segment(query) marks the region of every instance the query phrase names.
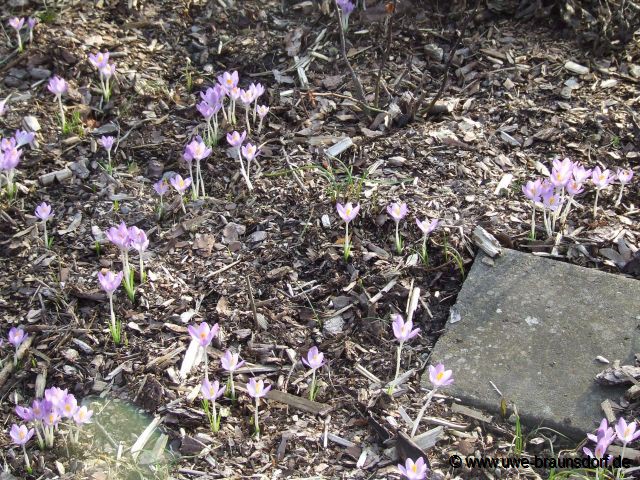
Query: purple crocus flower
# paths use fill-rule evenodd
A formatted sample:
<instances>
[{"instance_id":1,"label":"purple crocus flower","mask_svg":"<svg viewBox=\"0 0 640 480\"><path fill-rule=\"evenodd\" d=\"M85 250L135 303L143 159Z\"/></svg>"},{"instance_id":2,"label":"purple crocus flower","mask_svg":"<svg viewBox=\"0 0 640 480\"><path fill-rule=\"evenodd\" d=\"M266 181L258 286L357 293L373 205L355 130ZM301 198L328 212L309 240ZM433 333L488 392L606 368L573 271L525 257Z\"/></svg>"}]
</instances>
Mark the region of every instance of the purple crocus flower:
<instances>
[{"instance_id":1,"label":"purple crocus flower","mask_svg":"<svg viewBox=\"0 0 640 480\"><path fill-rule=\"evenodd\" d=\"M574 165L574 163L568 158L561 159L558 157L553 160L552 164L552 168L555 169L559 171L567 172L571 173L573 169Z\"/></svg>"},{"instance_id":2,"label":"purple crocus flower","mask_svg":"<svg viewBox=\"0 0 640 480\"><path fill-rule=\"evenodd\" d=\"M109 60L110 53L108 52L98 52L95 54L89 54L89 61L96 69L100 70L108 64Z\"/></svg>"},{"instance_id":3,"label":"purple crocus flower","mask_svg":"<svg viewBox=\"0 0 640 480\"><path fill-rule=\"evenodd\" d=\"M337 5L341 8L342 12L343 15L347 16L351 14L355 8L355 5L349 0L337 0Z\"/></svg>"},{"instance_id":4,"label":"purple crocus flower","mask_svg":"<svg viewBox=\"0 0 640 480\"><path fill-rule=\"evenodd\" d=\"M230 97L233 101L237 101L240 97L242 91L239 87L235 86L228 91L229 98Z\"/></svg>"},{"instance_id":5,"label":"purple crocus flower","mask_svg":"<svg viewBox=\"0 0 640 480\"><path fill-rule=\"evenodd\" d=\"M242 132L242 134L236 131L231 132L233 133L228 133L226 136L227 142L233 147L239 147L244 141L246 137L246 132Z\"/></svg>"},{"instance_id":6,"label":"purple crocus flower","mask_svg":"<svg viewBox=\"0 0 640 480\"><path fill-rule=\"evenodd\" d=\"M590 177L592 173L592 169L585 169L580 163L575 163L572 170L572 174L575 181L582 184Z\"/></svg>"},{"instance_id":7,"label":"purple crocus flower","mask_svg":"<svg viewBox=\"0 0 640 480\"><path fill-rule=\"evenodd\" d=\"M565 167L558 169L554 167L552 170L550 177L550 180L555 187L560 188L565 186L567 182L571 179L572 175L572 169Z\"/></svg>"},{"instance_id":8,"label":"purple crocus flower","mask_svg":"<svg viewBox=\"0 0 640 480\"><path fill-rule=\"evenodd\" d=\"M262 119L268 114L269 110L270 110L268 106L264 105L259 105L257 108L257 113L260 118L261 119Z\"/></svg>"},{"instance_id":9,"label":"purple crocus flower","mask_svg":"<svg viewBox=\"0 0 640 480\"><path fill-rule=\"evenodd\" d=\"M239 98L243 105L248 108L251 103L252 103L254 99L253 96L253 92L249 90L242 90L241 88Z\"/></svg>"},{"instance_id":10,"label":"purple crocus flower","mask_svg":"<svg viewBox=\"0 0 640 480\"><path fill-rule=\"evenodd\" d=\"M401 220L407 215L408 211L407 204L405 203L394 203L387 206L387 212L397 223Z\"/></svg>"},{"instance_id":11,"label":"purple crocus flower","mask_svg":"<svg viewBox=\"0 0 640 480\"><path fill-rule=\"evenodd\" d=\"M115 138L112 136L102 136L99 141L102 147L106 149L107 151L111 151L115 141Z\"/></svg>"},{"instance_id":12,"label":"purple crocus flower","mask_svg":"<svg viewBox=\"0 0 640 480\"><path fill-rule=\"evenodd\" d=\"M12 170L16 168L20 161L22 151L14 147L4 150L0 156L0 169L5 170Z\"/></svg>"},{"instance_id":13,"label":"purple crocus flower","mask_svg":"<svg viewBox=\"0 0 640 480\"><path fill-rule=\"evenodd\" d=\"M124 251L128 251L130 247L129 242L129 230L123 220L118 227L112 227L107 230L106 235L109 240L120 249Z\"/></svg>"},{"instance_id":14,"label":"purple crocus flower","mask_svg":"<svg viewBox=\"0 0 640 480\"><path fill-rule=\"evenodd\" d=\"M41 220L45 222L53 216L51 205L50 205L45 202L44 202L37 206L35 210L35 215Z\"/></svg>"},{"instance_id":15,"label":"purple crocus flower","mask_svg":"<svg viewBox=\"0 0 640 480\"><path fill-rule=\"evenodd\" d=\"M221 358L221 364L224 369L230 372L232 372L241 367L245 362L244 360L240 361L238 353L233 353L229 350L226 350L225 354Z\"/></svg>"},{"instance_id":16,"label":"purple crocus flower","mask_svg":"<svg viewBox=\"0 0 640 480\"><path fill-rule=\"evenodd\" d=\"M19 446L23 446L32 438L35 433L34 428L28 429L25 425L21 425L13 424L10 430L10 435L12 440L15 444Z\"/></svg>"},{"instance_id":17,"label":"purple crocus flower","mask_svg":"<svg viewBox=\"0 0 640 480\"><path fill-rule=\"evenodd\" d=\"M552 211L556 211L562 206L563 200L559 197L555 191L551 190L546 192L542 197L542 203L544 207Z\"/></svg>"},{"instance_id":18,"label":"purple crocus flower","mask_svg":"<svg viewBox=\"0 0 640 480\"><path fill-rule=\"evenodd\" d=\"M29 30L33 30L38 22L38 19L33 17L30 17L27 19L27 23Z\"/></svg>"},{"instance_id":19,"label":"purple crocus flower","mask_svg":"<svg viewBox=\"0 0 640 480\"><path fill-rule=\"evenodd\" d=\"M201 389L201 393L205 399L214 402L224 394L225 389L220 387L219 381L215 381L211 384L206 377L202 382Z\"/></svg>"},{"instance_id":20,"label":"purple crocus flower","mask_svg":"<svg viewBox=\"0 0 640 480\"><path fill-rule=\"evenodd\" d=\"M249 381L247 385L247 390L250 396L256 399L264 397L271 389L272 387L271 385L265 386L263 380L259 380L256 382L255 378L252 377Z\"/></svg>"},{"instance_id":21,"label":"purple crocus flower","mask_svg":"<svg viewBox=\"0 0 640 480\"><path fill-rule=\"evenodd\" d=\"M401 474L409 480L424 480L426 477L428 469L424 460L421 456L414 462L411 458L407 458L404 467L402 464L398 464L397 467Z\"/></svg>"},{"instance_id":22,"label":"purple crocus flower","mask_svg":"<svg viewBox=\"0 0 640 480\"><path fill-rule=\"evenodd\" d=\"M420 328L413 329L413 323L411 319L409 319L405 322L403 318L400 314L393 314L393 321L392 325L394 334L397 340L402 343L415 337L420 333Z\"/></svg>"},{"instance_id":23,"label":"purple crocus flower","mask_svg":"<svg viewBox=\"0 0 640 480\"><path fill-rule=\"evenodd\" d=\"M0 139L0 149L4 152L5 152L11 149L18 148L17 143L15 136L13 137L9 137Z\"/></svg>"},{"instance_id":24,"label":"purple crocus flower","mask_svg":"<svg viewBox=\"0 0 640 480\"><path fill-rule=\"evenodd\" d=\"M627 170L623 169L619 169L616 174L616 176L621 185L620 191L616 201L615 206L619 205L622 199L623 194L625 185L629 183L632 179L634 174L633 170L629 169Z\"/></svg>"},{"instance_id":25,"label":"purple crocus flower","mask_svg":"<svg viewBox=\"0 0 640 480\"><path fill-rule=\"evenodd\" d=\"M112 63L111 64L107 64L101 68L100 67L100 72L106 79L110 79L115 73L116 69L116 65Z\"/></svg>"},{"instance_id":26,"label":"purple crocus flower","mask_svg":"<svg viewBox=\"0 0 640 480\"><path fill-rule=\"evenodd\" d=\"M429 366L429 379L432 384L436 387L447 386L453 383L452 372L451 370L445 370L444 364L440 363L435 366Z\"/></svg>"},{"instance_id":27,"label":"purple crocus flower","mask_svg":"<svg viewBox=\"0 0 640 480\"><path fill-rule=\"evenodd\" d=\"M67 82L59 76L53 76L49 81L47 89L52 93L58 97L60 97L67 91L68 87Z\"/></svg>"},{"instance_id":28,"label":"purple crocus flower","mask_svg":"<svg viewBox=\"0 0 640 480\"><path fill-rule=\"evenodd\" d=\"M184 195L185 191L188 189L191 184L191 178L183 179L178 173L170 179L171 185L177 190L180 195Z\"/></svg>"},{"instance_id":29,"label":"purple crocus flower","mask_svg":"<svg viewBox=\"0 0 640 480\"><path fill-rule=\"evenodd\" d=\"M22 419L27 422L33 421L35 417L32 409L28 407L18 406L17 405L15 409L16 414Z\"/></svg>"},{"instance_id":30,"label":"purple crocus flower","mask_svg":"<svg viewBox=\"0 0 640 480\"><path fill-rule=\"evenodd\" d=\"M307 353L307 357L302 359L302 362L311 369L316 370L321 367L324 363L324 354L318 350L317 346L313 346Z\"/></svg>"},{"instance_id":31,"label":"purple crocus flower","mask_svg":"<svg viewBox=\"0 0 640 480\"><path fill-rule=\"evenodd\" d=\"M31 409L34 419L42 421L49 407L47 400L33 400Z\"/></svg>"},{"instance_id":32,"label":"purple crocus flower","mask_svg":"<svg viewBox=\"0 0 640 480\"><path fill-rule=\"evenodd\" d=\"M200 95L203 102L211 107L220 103L221 99L223 98L223 94L221 94L222 88L214 88L210 87L204 92L200 92Z\"/></svg>"},{"instance_id":33,"label":"purple crocus flower","mask_svg":"<svg viewBox=\"0 0 640 480\"><path fill-rule=\"evenodd\" d=\"M81 406L83 407L78 408L73 416L73 420L77 425L81 425L91 423L90 420L93 414L93 411L88 409L86 406Z\"/></svg>"},{"instance_id":34,"label":"purple crocus flower","mask_svg":"<svg viewBox=\"0 0 640 480\"><path fill-rule=\"evenodd\" d=\"M56 427L60 421L61 420L61 416L58 410L57 409L52 407L47 411L45 416L43 422L46 426L52 427Z\"/></svg>"},{"instance_id":35,"label":"purple crocus flower","mask_svg":"<svg viewBox=\"0 0 640 480\"><path fill-rule=\"evenodd\" d=\"M107 271L105 275L98 271L98 278L101 288L106 292L108 296L111 296L120 285L124 276L122 271L115 275L112 271Z\"/></svg>"},{"instance_id":36,"label":"purple crocus flower","mask_svg":"<svg viewBox=\"0 0 640 480\"><path fill-rule=\"evenodd\" d=\"M63 399L60 406L59 411L60 415L66 418L72 418L75 414L78 408L77 400L73 394L67 394Z\"/></svg>"},{"instance_id":37,"label":"purple crocus flower","mask_svg":"<svg viewBox=\"0 0 640 480\"><path fill-rule=\"evenodd\" d=\"M214 337L218 334L219 330L219 326L217 323L210 327L207 322L203 322L197 325L188 325L188 331L192 338L200 343L200 347L201 346L206 348L210 344Z\"/></svg>"},{"instance_id":38,"label":"purple crocus flower","mask_svg":"<svg viewBox=\"0 0 640 480\"><path fill-rule=\"evenodd\" d=\"M23 17L20 18L16 17L12 17L14 18L10 18L8 22L10 26L16 30L17 31L21 30L25 23L25 18Z\"/></svg>"},{"instance_id":39,"label":"purple crocus flower","mask_svg":"<svg viewBox=\"0 0 640 480\"><path fill-rule=\"evenodd\" d=\"M68 389L62 389L58 387L51 387L45 390L45 398L51 405L57 409L59 409L68 393Z\"/></svg>"},{"instance_id":40,"label":"purple crocus flower","mask_svg":"<svg viewBox=\"0 0 640 480\"><path fill-rule=\"evenodd\" d=\"M623 185L625 185L629 183L633 177L634 173L633 170L629 169L619 169L616 174L618 181Z\"/></svg>"},{"instance_id":41,"label":"purple crocus flower","mask_svg":"<svg viewBox=\"0 0 640 480\"><path fill-rule=\"evenodd\" d=\"M136 250L140 253L144 252L147 248L149 244L149 241L145 232L134 225L128 229L129 245L132 248Z\"/></svg>"},{"instance_id":42,"label":"purple crocus flower","mask_svg":"<svg viewBox=\"0 0 640 480\"><path fill-rule=\"evenodd\" d=\"M580 182L579 184L574 178L567 183L565 188L568 194L568 195L573 196L577 195L583 192L583 186Z\"/></svg>"},{"instance_id":43,"label":"purple crocus flower","mask_svg":"<svg viewBox=\"0 0 640 480\"><path fill-rule=\"evenodd\" d=\"M606 439L601 439L603 440L598 441L594 451L591 451L588 447L583 447L583 451L588 457L600 459L605 459L609 456L605 454L607 450L611 443L607 443Z\"/></svg>"},{"instance_id":44,"label":"purple crocus flower","mask_svg":"<svg viewBox=\"0 0 640 480\"><path fill-rule=\"evenodd\" d=\"M215 114L216 113L212 105L205 101L202 101L196 105L197 110L199 111L206 121L209 121Z\"/></svg>"},{"instance_id":45,"label":"purple crocus flower","mask_svg":"<svg viewBox=\"0 0 640 480\"><path fill-rule=\"evenodd\" d=\"M169 186L165 180L161 179L152 185L156 193L162 198L167 192L169 188Z\"/></svg>"},{"instance_id":46,"label":"purple crocus flower","mask_svg":"<svg viewBox=\"0 0 640 480\"><path fill-rule=\"evenodd\" d=\"M8 335L8 339L9 343L13 345L17 350L21 344L25 341L28 336L22 328L16 327L12 327L9 331Z\"/></svg>"},{"instance_id":47,"label":"purple crocus flower","mask_svg":"<svg viewBox=\"0 0 640 480\"><path fill-rule=\"evenodd\" d=\"M336 208L339 215L347 224L351 222L357 215L361 206L358 203L354 208L352 202L347 202L345 206L339 203L336 204Z\"/></svg>"},{"instance_id":48,"label":"purple crocus flower","mask_svg":"<svg viewBox=\"0 0 640 480\"><path fill-rule=\"evenodd\" d=\"M212 149L207 147L205 143L203 142L201 137L197 137L189 143L185 149L184 158L190 158L199 161L208 157L211 153Z\"/></svg>"},{"instance_id":49,"label":"purple crocus flower","mask_svg":"<svg viewBox=\"0 0 640 480\"><path fill-rule=\"evenodd\" d=\"M640 431L636 432L637 426L636 422L634 421L627 423L623 417L620 417L615 427L615 431L618 439L622 442L624 446L634 441L640 437Z\"/></svg>"},{"instance_id":50,"label":"purple crocus flower","mask_svg":"<svg viewBox=\"0 0 640 480\"><path fill-rule=\"evenodd\" d=\"M525 197L534 202L539 202L541 199L541 181L542 180L538 179L534 181L528 181L522 188L523 193Z\"/></svg>"},{"instance_id":51,"label":"purple crocus flower","mask_svg":"<svg viewBox=\"0 0 640 480\"><path fill-rule=\"evenodd\" d=\"M429 222L427 218L423 221L418 220L420 219L416 219L416 223L419 228L423 233L426 237L428 235L436 229L439 224L439 220L438 219L434 219Z\"/></svg>"},{"instance_id":52,"label":"purple crocus flower","mask_svg":"<svg viewBox=\"0 0 640 480\"><path fill-rule=\"evenodd\" d=\"M224 88L228 92L233 88L237 86L239 79L238 73L239 72L235 71L231 73L225 71L222 75L217 77L218 81Z\"/></svg>"},{"instance_id":53,"label":"purple crocus flower","mask_svg":"<svg viewBox=\"0 0 640 480\"><path fill-rule=\"evenodd\" d=\"M241 147L241 150L242 154L246 160L250 163L259 153L259 151L256 146L250 143L247 143L247 144Z\"/></svg>"},{"instance_id":54,"label":"purple crocus flower","mask_svg":"<svg viewBox=\"0 0 640 480\"><path fill-rule=\"evenodd\" d=\"M594 185L598 190L603 189L609 186L615 179L611 176L611 171L607 169L601 170L599 166L597 166L592 170L591 180Z\"/></svg>"},{"instance_id":55,"label":"purple crocus flower","mask_svg":"<svg viewBox=\"0 0 640 480\"><path fill-rule=\"evenodd\" d=\"M15 168L19 164L22 151L14 147L4 150L3 153L2 158L0 162L0 167L4 170L10 170Z\"/></svg>"},{"instance_id":56,"label":"purple crocus flower","mask_svg":"<svg viewBox=\"0 0 640 480\"><path fill-rule=\"evenodd\" d=\"M25 130L17 130L14 135L16 143L16 147L19 148L22 146L29 144L33 149L33 144L35 137L35 132L28 132Z\"/></svg>"}]
</instances>

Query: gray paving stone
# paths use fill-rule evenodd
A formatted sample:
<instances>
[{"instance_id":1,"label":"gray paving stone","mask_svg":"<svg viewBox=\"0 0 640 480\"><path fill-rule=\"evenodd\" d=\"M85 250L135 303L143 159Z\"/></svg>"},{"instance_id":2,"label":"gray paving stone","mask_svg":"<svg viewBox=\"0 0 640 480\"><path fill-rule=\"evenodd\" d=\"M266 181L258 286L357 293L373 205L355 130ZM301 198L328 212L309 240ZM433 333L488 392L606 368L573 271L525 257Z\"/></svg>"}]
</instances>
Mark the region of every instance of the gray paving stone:
<instances>
[{"instance_id":1,"label":"gray paving stone","mask_svg":"<svg viewBox=\"0 0 640 480\"><path fill-rule=\"evenodd\" d=\"M481 255L477 257L452 310L445 332L436 343L432 356L432 363L441 361L452 370L455 381L448 389L448 393L461 399L465 403L492 411L499 411L501 399L489 382L493 382L508 400L514 402L523 421L533 427L544 425L578 438L595 428L603 416L599 403L608 397L617 402L625 388L600 387L592 379L606 366L594 360L599 354L612 362L617 359L624 363L633 363L633 353L640 352L640 281L509 250L505 250L502 256L493 260Z\"/></svg>"}]
</instances>

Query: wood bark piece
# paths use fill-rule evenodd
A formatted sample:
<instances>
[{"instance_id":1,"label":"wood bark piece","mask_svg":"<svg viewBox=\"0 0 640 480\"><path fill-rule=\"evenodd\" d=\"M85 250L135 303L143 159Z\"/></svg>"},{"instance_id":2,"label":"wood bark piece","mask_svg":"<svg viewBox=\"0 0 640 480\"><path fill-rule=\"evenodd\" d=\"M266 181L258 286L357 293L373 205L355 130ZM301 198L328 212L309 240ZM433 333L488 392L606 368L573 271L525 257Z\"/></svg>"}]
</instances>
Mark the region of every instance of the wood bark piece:
<instances>
[{"instance_id":1,"label":"wood bark piece","mask_svg":"<svg viewBox=\"0 0 640 480\"><path fill-rule=\"evenodd\" d=\"M279 402L312 414L324 416L333 408L329 405L309 400L301 397L277 390L270 390L266 396L267 399Z\"/></svg>"},{"instance_id":2,"label":"wood bark piece","mask_svg":"<svg viewBox=\"0 0 640 480\"><path fill-rule=\"evenodd\" d=\"M621 366L616 366L608 368L596 375L595 380L598 383L604 385L616 385L633 383L632 379L640 380L640 367L636 367L629 365L625 365Z\"/></svg>"},{"instance_id":3,"label":"wood bark piece","mask_svg":"<svg viewBox=\"0 0 640 480\"><path fill-rule=\"evenodd\" d=\"M631 402L632 401L639 400L640 398L640 385L633 385L632 387L628 389L625 393L625 398Z\"/></svg>"},{"instance_id":4,"label":"wood bark piece","mask_svg":"<svg viewBox=\"0 0 640 480\"><path fill-rule=\"evenodd\" d=\"M493 417L485 414L479 411L457 403L452 403L452 412L459 413L463 415L483 422L488 423L492 422Z\"/></svg>"},{"instance_id":5,"label":"wood bark piece","mask_svg":"<svg viewBox=\"0 0 640 480\"><path fill-rule=\"evenodd\" d=\"M408 457L412 459L422 457L425 461L429 470L430 468L430 464L426 452L415 443L408 435L399 430L396 439L396 453L401 462L404 463Z\"/></svg>"},{"instance_id":6,"label":"wood bark piece","mask_svg":"<svg viewBox=\"0 0 640 480\"><path fill-rule=\"evenodd\" d=\"M72 177L73 173L69 168L65 168L60 170L44 174L39 177L39 182L44 186L48 186L52 184L56 181L58 182L62 182Z\"/></svg>"},{"instance_id":7,"label":"wood bark piece","mask_svg":"<svg viewBox=\"0 0 640 480\"><path fill-rule=\"evenodd\" d=\"M475 244L489 256L493 258L501 254L502 252L502 248L500 244L495 237L485 230L485 229L478 225L474 230L472 237Z\"/></svg>"},{"instance_id":8,"label":"wood bark piece","mask_svg":"<svg viewBox=\"0 0 640 480\"><path fill-rule=\"evenodd\" d=\"M4 367L0 372L0 390L9 378L14 367L12 358L8 358ZM29 350L34 338L33 334L27 337L27 338L18 349L15 355L18 361L22 360L25 356Z\"/></svg>"}]
</instances>

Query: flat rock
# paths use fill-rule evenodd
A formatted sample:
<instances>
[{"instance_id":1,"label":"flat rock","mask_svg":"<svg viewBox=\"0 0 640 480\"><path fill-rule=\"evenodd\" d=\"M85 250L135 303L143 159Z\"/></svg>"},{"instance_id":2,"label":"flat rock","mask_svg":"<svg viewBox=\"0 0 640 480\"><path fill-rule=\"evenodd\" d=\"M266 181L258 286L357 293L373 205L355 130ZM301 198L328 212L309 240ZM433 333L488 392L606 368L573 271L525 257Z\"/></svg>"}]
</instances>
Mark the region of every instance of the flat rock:
<instances>
[{"instance_id":1,"label":"flat rock","mask_svg":"<svg viewBox=\"0 0 640 480\"><path fill-rule=\"evenodd\" d=\"M611 360L618 359L624 364L633 364L633 354L640 351L638 328L640 321L640 283L635 280L511 250L504 250L504 254L484 263L482 254L476 259L453 308L445 331L436 344L432 354L432 363L442 362L453 371L454 381L447 392L466 403L491 411L499 411L501 398L489 382L494 383L507 400L515 404L523 421L533 427L545 425L577 438L596 428L603 415L600 405L607 398L617 401L624 392L624 387L604 387L594 383L594 376L603 369L595 357L602 356Z\"/></svg>"}]
</instances>

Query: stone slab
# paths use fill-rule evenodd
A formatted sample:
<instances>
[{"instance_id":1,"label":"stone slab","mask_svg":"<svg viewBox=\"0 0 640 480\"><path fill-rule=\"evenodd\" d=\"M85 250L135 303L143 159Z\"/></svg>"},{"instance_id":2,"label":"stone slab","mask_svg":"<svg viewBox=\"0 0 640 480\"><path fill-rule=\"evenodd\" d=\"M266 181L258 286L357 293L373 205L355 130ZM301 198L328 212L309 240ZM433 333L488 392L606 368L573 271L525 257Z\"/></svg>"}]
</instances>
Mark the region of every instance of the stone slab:
<instances>
[{"instance_id":1,"label":"stone slab","mask_svg":"<svg viewBox=\"0 0 640 480\"><path fill-rule=\"evenodd\" d=\"M515 404L523 422L533 427L548 426L578 439L596 427L603 415L599 404L607 398L617 401L624 391L623 387L601 387L594 382L594 376L606 366L595 359L600 355L612 361L618 359L623 363L633 363L633 353L640 352L640 281L511 250L504 250L503 255L492 260L482 254L478 255L453 308L444 333L437 342L432 353L431 363L443 362L448 369L452 369L455 382L448 388L448 393L461 399L464 403L495 412L499 412L501 397L491 385L491 380L507 399Z\"/></svg>"}]
</instances>

